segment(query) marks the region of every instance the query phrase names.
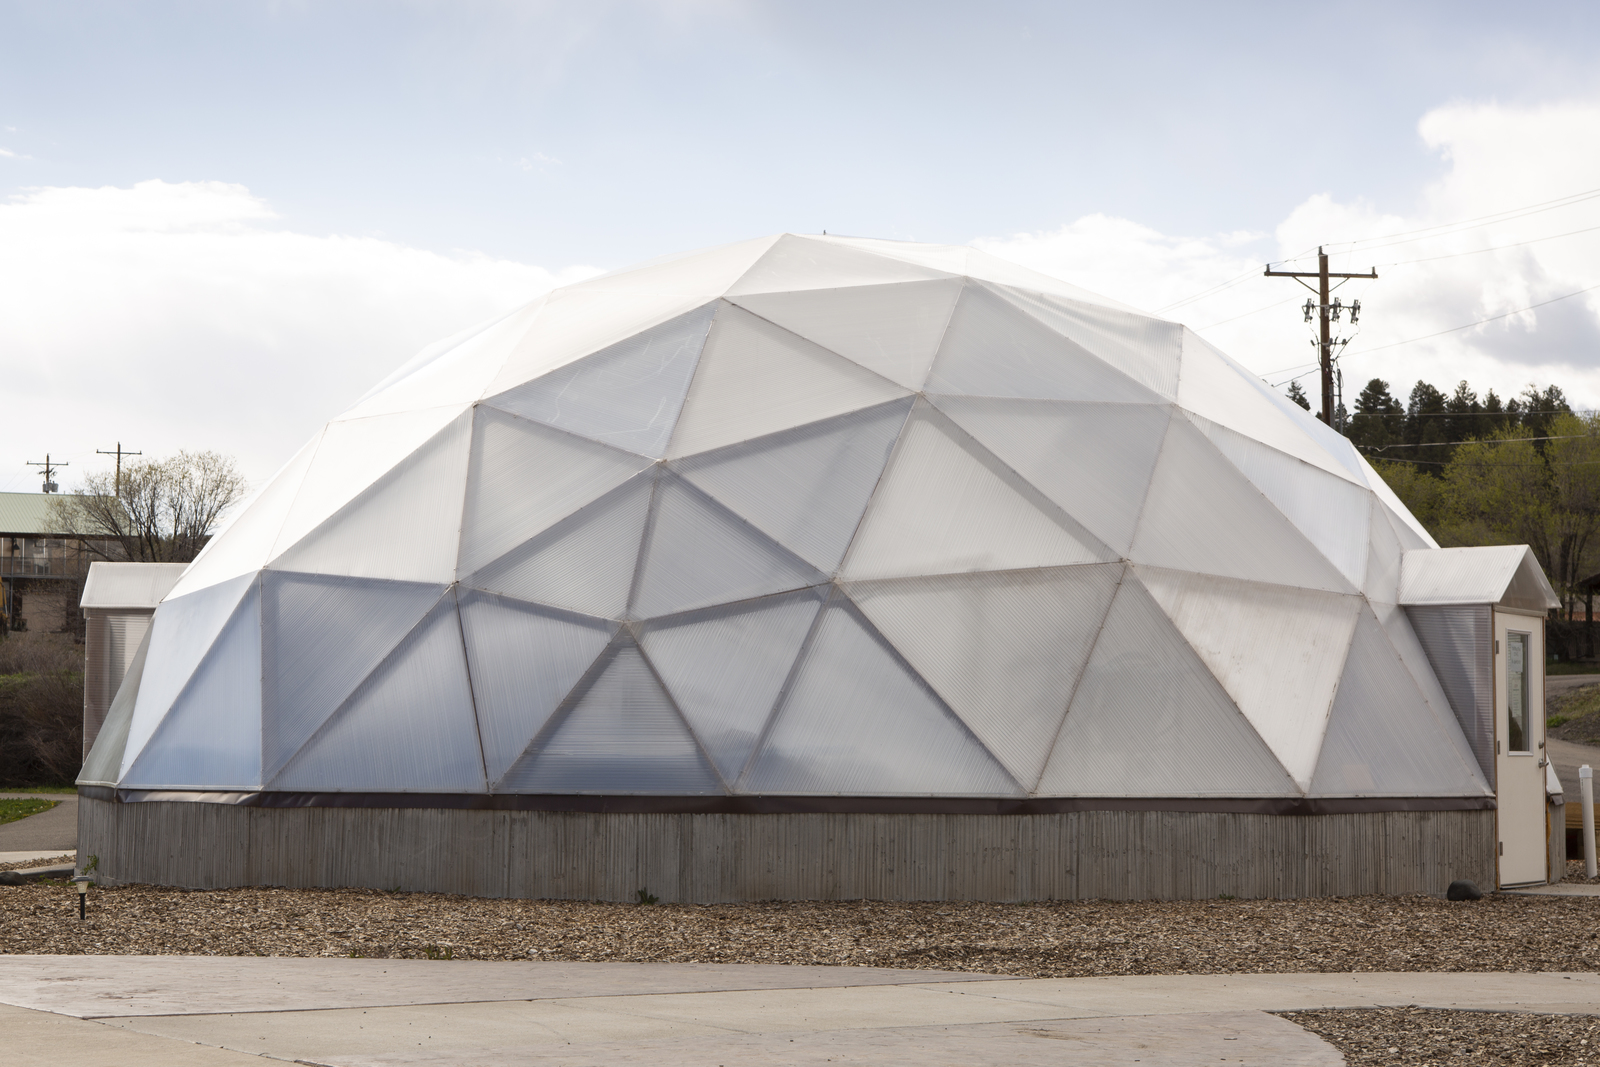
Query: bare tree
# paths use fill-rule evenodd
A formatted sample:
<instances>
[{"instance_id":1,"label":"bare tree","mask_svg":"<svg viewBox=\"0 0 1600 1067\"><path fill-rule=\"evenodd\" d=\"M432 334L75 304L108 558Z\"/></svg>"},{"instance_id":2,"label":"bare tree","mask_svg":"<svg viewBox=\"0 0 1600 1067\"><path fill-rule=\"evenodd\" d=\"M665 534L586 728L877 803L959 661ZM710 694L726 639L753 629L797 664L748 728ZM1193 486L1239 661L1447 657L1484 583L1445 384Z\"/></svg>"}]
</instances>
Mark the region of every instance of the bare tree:
<instances>
[{"instance_id":1,"label":"bare tree","mask_svg":"<svg viewBox=\"0 0 1600 1067\"><path fill-rule=\"evenodd\" d=\"M233 460L214 452L182 452L164 459L139 460L123 465L119 481L111 472L87 476L83 488L52 501L53 517L63 531L73 537L92 555L111 560L147 562L188 562L198 554L225 511L243 495L246 485Z\"/></svg>"}]
</instances>

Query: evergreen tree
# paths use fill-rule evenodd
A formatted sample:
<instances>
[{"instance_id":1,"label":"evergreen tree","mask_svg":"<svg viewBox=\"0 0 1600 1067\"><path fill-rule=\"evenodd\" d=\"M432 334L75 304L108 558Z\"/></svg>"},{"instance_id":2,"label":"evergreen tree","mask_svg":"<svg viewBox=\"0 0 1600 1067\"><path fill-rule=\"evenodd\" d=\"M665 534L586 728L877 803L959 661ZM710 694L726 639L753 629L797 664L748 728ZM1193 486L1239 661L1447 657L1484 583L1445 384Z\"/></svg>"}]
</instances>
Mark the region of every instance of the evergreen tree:
<instances>
[{"instance_id":1,"label":"evergreen tree","mask_svg":"<svg viewBox=\"0 0 1600 1067\"><path fill-rule=\"evenodd\" d=\"M1355 412L1348 422L1347 435L1364 453L1376 453L1401 440L1404 427L1405 408L1390 392L1389 383L1375 377L1362 389L1355 402Z\"/></svg>"},{"instance_id":2,"label":"evergreen tree","mask_svg":"<svg viewBox=\"0 0 1600 1067\"><path fill-rule=\"evenodd\" d=\"M1311 409L1307 395L1298 381L1291 381L1286 395L1292 401L1307 411Z\"/></svg>"},{"instance_id":3,"label":"evergreen tree","mask_svg":"<svg viewBox=\"0 0 1600 1067\"><path fill-rule=\"evenodd\" d=\"M1437 476L1443 472L1443 463L1449 459L1449 449L1439 444L1449 440L1445 435L1446 398L1438 389L1420 379L1410 392L1403 440L1410 446L1408 458L1423 464L1420 470Z\"/></svg>"}]
</instances>

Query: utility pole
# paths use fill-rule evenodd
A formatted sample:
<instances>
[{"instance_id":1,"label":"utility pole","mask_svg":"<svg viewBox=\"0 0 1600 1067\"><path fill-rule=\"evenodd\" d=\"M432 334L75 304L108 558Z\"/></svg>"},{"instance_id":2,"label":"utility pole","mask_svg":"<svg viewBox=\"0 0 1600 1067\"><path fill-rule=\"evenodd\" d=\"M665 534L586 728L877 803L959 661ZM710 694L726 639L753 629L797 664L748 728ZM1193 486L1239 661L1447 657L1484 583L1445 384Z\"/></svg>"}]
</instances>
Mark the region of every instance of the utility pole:
<instances>
[{"instance_id":1,"label":"utility pole","mask_svg":"<svg viewBox=\"0 0 1600 1067\"><path fill-rule=\"evenodd\" d=\"M46 453L46 460L42 462L32 461L26 461L27 465L41 466L43 469L42 473L44 481L43 492L47 493L56 493L59 488L53 477L54 472L60 468L69 465L69 463L52 464L49 453Z\"/></svg>"},{"instance_id":2,"label":"utility pole","mask_svg":"<svg viewBox=\"0 0 1600 1067\"><path fill-rule=\"evenodd\" d=\"M115 494L120 498L120 469L121 459L124 455L131 456L140 456L143 452L126 451L122 449L119 441L114 452L110 450L96 450L96 454L112 454L116 455Z\"/></svg>"},{"instance_id":3,"label":"utility pole","mask_svg":"<svg viewBox=\"0 0 1600 1067\"><path fill-rule=\"evenodd\" d=\"M1367 274L1329 272L1328 257L1320 245L1318 251L1318 270L1314 272L1273 271L1268 263L1264 276L1294 278L1309 289L1313 288L1302 279L1315 278L1319 280L1319 287L1311 290L1317 294L1318 302L1314 304L1309 298L1303 308L1308 323L1314 310L1318 314L1320 322L1320 341L1312 342L1318 346L1321 387L1321 411L1317 417L1332 427L1334 419L1334 387L1333 350L1335 345L1342 347L1349 339L1334 339L1331 335L1331 322L1337 322L1346 307L1339 299L1330 304L1330 279L1377 278L1375 267ZM1358 300L1348 305L1352 326L1359 321L1360 304Z\"/></svg>"}]
</instances>

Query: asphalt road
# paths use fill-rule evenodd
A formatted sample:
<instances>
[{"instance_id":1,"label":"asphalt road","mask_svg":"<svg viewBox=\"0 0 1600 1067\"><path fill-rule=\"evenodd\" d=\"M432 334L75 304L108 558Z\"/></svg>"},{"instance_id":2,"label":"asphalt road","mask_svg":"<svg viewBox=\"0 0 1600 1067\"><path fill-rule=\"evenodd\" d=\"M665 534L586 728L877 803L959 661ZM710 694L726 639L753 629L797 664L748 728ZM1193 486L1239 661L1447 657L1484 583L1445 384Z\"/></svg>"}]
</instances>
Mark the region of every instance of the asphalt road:
<instances>
[{"instance_id":1,"label":"asphalt road","mask_svg":"<svg viewBox=\"0 0 1600 1067\"><path fill-rule=\"evenodd\" d=\"M66 852L76 849L78 797L74 794L39 794L8 792L0 792L0 799L12 799L34 797L60 802L48 811L13 822L0 825L0 852L24 852L54 850Z\"/></svg>"}]
</instances>

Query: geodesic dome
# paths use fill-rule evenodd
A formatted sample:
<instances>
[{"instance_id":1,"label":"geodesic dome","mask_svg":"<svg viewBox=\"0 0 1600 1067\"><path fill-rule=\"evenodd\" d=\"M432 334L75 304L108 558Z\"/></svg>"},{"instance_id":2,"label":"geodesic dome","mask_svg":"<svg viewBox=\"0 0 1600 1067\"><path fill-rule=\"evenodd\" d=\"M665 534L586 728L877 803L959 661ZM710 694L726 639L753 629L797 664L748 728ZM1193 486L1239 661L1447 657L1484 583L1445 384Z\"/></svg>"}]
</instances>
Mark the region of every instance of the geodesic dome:
<instances>
[{"instance_id":1,"label":"geodesic dome","mask_svg":"<svg viewBox=\"0 0 1600 1067\"><path fill-rule=\"evenodd\" d=\"M974 798L1484 796L1491 792L1397 599L1401 552L1434 544L1351 445L1188 330L971 249L786 234L691 254L559 289L495 322L431 347L318 433L205 549L164 602L81 779L134 791Z\"/></svg>"}]
</instances>

